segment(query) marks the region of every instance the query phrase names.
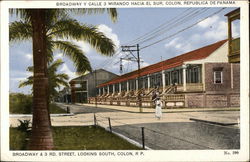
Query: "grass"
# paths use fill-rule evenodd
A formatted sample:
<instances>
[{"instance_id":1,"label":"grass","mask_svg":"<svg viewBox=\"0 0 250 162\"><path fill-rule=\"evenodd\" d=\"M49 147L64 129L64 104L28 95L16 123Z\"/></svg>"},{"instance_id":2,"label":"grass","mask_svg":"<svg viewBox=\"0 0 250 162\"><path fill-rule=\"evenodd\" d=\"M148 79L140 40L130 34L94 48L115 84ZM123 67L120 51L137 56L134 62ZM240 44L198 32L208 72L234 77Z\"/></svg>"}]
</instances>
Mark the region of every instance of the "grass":
<instances>
[{"instance_id":1,"label":"grass","mask_svg":"<svg viewBox=\"0 0 250 162\"><path fill-rule=\"evenodd\" d=\"M10 150L26 150L27 141L25 140L28 136L28 133L17 129L18 128L10 128L10 132L9 130L10 136Z\"/></svg>"},{"instance_id":2,"label":"grass","mask_svg":"<svg viewBox=\"0 0 250 162\"><path fill-rule=\"evenodd\" d=\"M130 143L116 135L109 132L102 128L93 126L65 126L61 127L52 127L54 140L55 150L139 150L142 149ZM15 150L26 149L27 142L26 144L25 142L25 138L27 138L29 134L26 134L21 131L17 130L17 128L10 128L10 149Z\"/></svg>"},{"instance_id":3,"label":"grass","mask_svg":"<svg viewBox=\"0 0 250 162\"><path fill-rule=\"evenodd\" d=\"M51 114L55 114L68 113L66 111L55 104L53 103L52 102L49 106L50 106L49 109L50 107L50 112Z\"/></svg>"}]
</instances>

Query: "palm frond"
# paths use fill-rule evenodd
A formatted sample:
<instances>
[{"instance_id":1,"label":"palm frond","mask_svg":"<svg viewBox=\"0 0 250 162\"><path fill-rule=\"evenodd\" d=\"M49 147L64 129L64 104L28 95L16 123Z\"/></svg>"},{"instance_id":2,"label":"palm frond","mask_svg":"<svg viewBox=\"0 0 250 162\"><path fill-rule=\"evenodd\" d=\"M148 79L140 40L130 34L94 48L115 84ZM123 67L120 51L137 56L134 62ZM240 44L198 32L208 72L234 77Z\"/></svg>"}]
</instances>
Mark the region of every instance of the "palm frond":
<instances>
[{"instance_id":1,"label":"palm frond","mask_svg":"<svg viewBox=\"0 0 250 162\"><path fill-rule=\"evenodd\" d=\"M24 40L31 39L32 37L32 29L31 24L26 22L20 21L16 21L12 23L11 22L9 29L9 39L10 41L17 40Z\"/></svg>"},{"instance_id":2,"label":"palm frond","mask_svg":"<svg viewBox=\"0 0 250 162\"><path fill-rule=\"evenodd\" d=\"M55 77L56 78L58 78L62 80L68 80L69 78L69 76L68 75L63 73L58 73L60 74L56 74Z\"/></svg>"},{"instance_id":3,"label":"palm frond","mask_svg":"<svg viewBox=\"0 0 250 162\"><path fill-rule=\"evenodd\" d=\"M77 73L85 73L87 71L91 71L92 69L90 63L88 59L80 48L79 46L75 45L70 42L66 41L53 41L54 46L63 52L64 54L65 55L71 59L75 65Z\"/></svg>"},{"instance_id":4,"label":"palm frond","mask_svg":"<svg viewBox=\"0 0 250 162\"><path fill-rule=\"evenodd\" d=\"M27 78L28 79L19 83L19 88L31 85L33 85L33 76L31 76Z\"/></svg>"},{"instance_id":5,"label":"palm frond","mask_svg":"<svg viewBox=\"0 0 250 162\"><path fill-rule=\"evenodd\" d=\"M13 9L9 9L10 15L14 15L18 17L19 17L27 22L29 22L31 17L30 11L27 9L17 9L11 8Z\"/></svg>"},{"instance_id":6,"label":"palm frond","mask_svg":"<svg viewBox=\"0 0 250 162\"><path fill-rule=\"evenodd\" d=\"M34 72L34 67L33 66L30 66L25 70L29 72Z\"/></svg>"},{"instance_id":7,"label":"palm frond","mask_svg":"<svg viewBox=\"0 0 250 162\"><path fill-rule=\"evenodd\" d=\"M48 73L50 73L55 74L59 66L61 66L64 62L63 63L62 59L57 59L57 60L51 63L48 68Z\"/></svg>"},{"instance_id":8,"label":"palm frond","mask_svg":"<svg viewBox=\"0 0 250 162\"><path fill-rule=\"evenodd\" d=\"M74 39L79 41L80 40L86 41L88 43L95 49L100 53L107 56L111 56L114 54L115 50L115 46L111 39L107 38L103 33L99 31L96 27L92 26L83 25L79 24L76 20L72 19L62 19L64 20L59 20L51 29L51 33L47 34L53 37L65 39L70 39L68 38Z\"/></svg>"},{"instance_id":9,"label":"palm frond","mask_svg":"<svg viewBox=\"0 0 250 162\"><path fill-rule=\"evenodd\" d=\"M81 8L77 9L76 8L72 9L68 9L69 11L74 13L83 15L90 14L101 14L105 12L106 10L109 15L112 21L115 22L117 21L117 16L118 16L117 12L115 8Z\"/></svg>"}]
</instances>

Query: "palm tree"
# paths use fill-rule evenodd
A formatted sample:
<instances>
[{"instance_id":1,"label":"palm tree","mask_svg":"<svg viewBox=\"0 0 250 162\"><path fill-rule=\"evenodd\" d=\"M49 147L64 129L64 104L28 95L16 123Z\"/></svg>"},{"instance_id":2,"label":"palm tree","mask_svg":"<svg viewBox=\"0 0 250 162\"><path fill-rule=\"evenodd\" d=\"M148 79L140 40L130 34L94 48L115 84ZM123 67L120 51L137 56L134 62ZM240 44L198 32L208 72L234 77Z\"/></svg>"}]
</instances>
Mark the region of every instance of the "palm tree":
<instances>
[{"instance_id":1,"label":"palm tree","mask_svg":"<svg viewBox=\"0 0 250 162\"><path fill-rule=\"evenodd\" d=\"M57 39L54 38L66 39L68 38L78 40L82 40L87 42L100 53L104 55L111 56L115 51L113 42L102 33L98 31L96 27L80 24L69 16L69 12L73 11L81 14L102 13L106 11L111 15L112 20L116 20L117 14L115 9L41 9L14 9L10 10L11 14L15 14L21 18L22 20L14 22L10 24L10 41L19 40L26 40L32 37L33 53L33 64L34 68L33 77L33 109L32 132L28 148L31 150L52 150L54 146L53 143L50 118L48 107L49 82L48 77L47 65L53 58L53 50L57 48L64 52L64 55L68 56L74 63L76 67L76 71L79 73L83 73L87 70L92 70L88 60L78 46L74 45L73 43Z\"/></svg>"},{"instance_id":2,"label":"palm tree","mask_svg":"<svg viewBox=\"0 0 250 162\"><path fill-rule=\"evenodd\" d=\"M62 65L64 63L61 59L57 59L57 60L49 64L48 68L48 72L49 88L49 95L50 93L49 99L49 103L52 99L52 98L58 95L58 90L56 89L60 89L60 86L67 87L69 87L67 80L69 79L69 76L67 74L61 73L56 73L58 69L58 67ZM34 81L33 76L31 76L27 78L27 80L20 82L19 87L19 88L31 85L32 87ZM27 71L32 72L34 71L34 69L33 67L29 67L28 66Z\"/></svg>"}]
</instances>

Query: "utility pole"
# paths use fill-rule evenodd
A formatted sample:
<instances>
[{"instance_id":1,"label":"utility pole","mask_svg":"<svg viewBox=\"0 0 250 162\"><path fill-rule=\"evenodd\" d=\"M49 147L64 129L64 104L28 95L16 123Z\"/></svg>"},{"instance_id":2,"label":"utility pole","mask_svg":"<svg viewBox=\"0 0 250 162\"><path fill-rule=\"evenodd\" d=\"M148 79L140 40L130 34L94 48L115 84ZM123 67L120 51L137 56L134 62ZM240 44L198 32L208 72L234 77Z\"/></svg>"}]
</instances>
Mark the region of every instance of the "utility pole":
<instances>
[{"instance_id":1,"label":"utility pole","mask_svg":"<svg viewBox=\"0 0 250 162\"><path fill-rule=\"evenodd\" d=\"M142 112L143 112L143 110L141 104L141 94L139 89L139 85L140 71L140 56L139 49L140 51L139 46L139 44L135 45L137 46L121 46L123 52L130 52L131 55L136 59L138 66L138 79L137 77L138 81L138 99L139 111ZM133 52L137 52L137 58L133 53ZM137 48L135 49L129 49L131 48Z\"/></svg>"}]
</instances>

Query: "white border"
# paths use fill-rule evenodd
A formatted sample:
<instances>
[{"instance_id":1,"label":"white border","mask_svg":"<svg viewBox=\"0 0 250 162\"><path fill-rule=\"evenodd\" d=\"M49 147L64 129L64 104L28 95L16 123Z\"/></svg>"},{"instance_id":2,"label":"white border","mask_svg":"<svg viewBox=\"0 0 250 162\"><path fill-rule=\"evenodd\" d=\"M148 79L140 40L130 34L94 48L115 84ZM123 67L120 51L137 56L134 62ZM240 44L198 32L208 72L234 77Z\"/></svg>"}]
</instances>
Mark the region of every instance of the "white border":
<instances>
[{"instance_id":1,"label":"white border","mask_svg":"<svg viewBox=\"0 0 250 162\"><path fill-rule=\"evenodd\" d=\"M248 30L249 21L248 17L249 13L248 1L236 1L236 5L201 5L194 6L190 5L177 6L175 5L144 5L136 6L138 5L120 6L115 5L99 6L91 6L88 2L92 2L94 1L70 1L76 3L77 2L82 3L87 2L87 6L80 6L81 7L89 8L93 7L97 8L110 7L120 8L145 7L218 7L241 7L241 23L240 27L241 39L241 81L240 79L241 89L240 99L241 107L240 117L241 123L241 132L240 136L241 142L241 148L238 155L224 155L224 150L194 150L186 151L188 150L176 151L143 151L144 156L130 156L126 157L116 156L76 156L72 157L68 156L60 157L61 156L51 157L32 157L34 158L28 157L12 156L12 152L39 152L37 151L9 151L9 113L8 109L9 105L8 99L9 87L9 48L8 41L9 35L8 22L9 16L8 9L11 8L58 8L55 2L63 2L61 1L2 1L1 5L1 46L1 95L1 160L8 161L6 160L17 161L35 161L39 160L52 161L115 161L167 161L245 161L249 160L249 37L249 28ZM77 6L62 6L59 8L80 8ZM100 2L115 2L113 1L97 1ZM109 152L107 151L96 151L97 153L102 152ZM136 1L141 2L148 3L149 1ZM44 153L49 151L41 151L39 153ZM122 152L114 150L115 153ZM52 151L58 153L63 151ZM81 151L74 151L76 154ZM232 153L233 150L227 150ZM65 2L71 2L69 1L62 1ZM86 152L92 152L90 151L83 151ZM150 1L152 3L155 1Z\"/></svg>"}]
</instances>

